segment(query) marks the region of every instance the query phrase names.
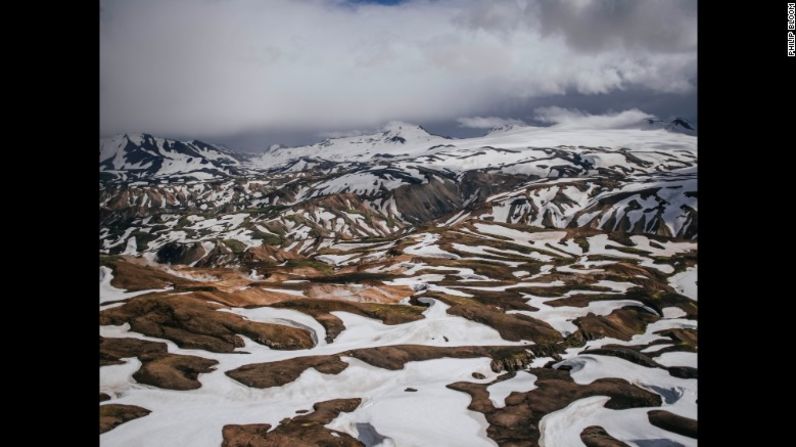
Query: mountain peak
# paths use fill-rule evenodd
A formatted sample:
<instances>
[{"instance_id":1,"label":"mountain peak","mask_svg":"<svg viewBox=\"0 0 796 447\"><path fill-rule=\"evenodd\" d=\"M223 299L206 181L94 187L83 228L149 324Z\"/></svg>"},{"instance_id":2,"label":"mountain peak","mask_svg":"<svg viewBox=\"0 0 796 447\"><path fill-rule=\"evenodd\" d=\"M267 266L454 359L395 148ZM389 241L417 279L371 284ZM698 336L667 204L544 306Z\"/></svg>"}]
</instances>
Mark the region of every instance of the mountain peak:
<instances>
[{"instance_id":1,"label":"mountain peak","mask_svg":"<svg viewBox=\"0 0 796 447\"><path fill-rule=\"evenodd\" d=\"M423 135L425 136L430 135L422 126L415 124L399 121L390 121L381 128L382 133L388 133L392 135Z\"/></svg>"},{"instance_id":2,"label":"mountain peak","mask_svg":"<svg viewBox=\"0 0 796 447\"><path fill-rule=\"evenodd\" d=\"M689 130L696 130L694 126L688 121L684 119L679 117L675 117L671 122L672 125L682 127Z\"/></svg>"},{"instance_id":3,"label":"mountain peak","mask_svg":"<svg viewBox=\"0 0 796 447\"><path fill-rule=\"evenodd\" d=\"M514 123L503 124L498 126L492 127L486 134L489 135L501 133L506 132L523 127L523 125Z\"/></svg>"},{"instance_id":4,"label":"mountain peak","mask_svg":"<svg viewBox=\"0 0 796 447\"><path fill-rule=\"evenodd\" d=\"M117 135L111 138L113 140L126 140L136 145L141 145L145 141L151 140L155 138L151 134L134 132L126 133L121 135Z\"/></svg>"},{"instance_id":5,"label":"mountain peak","mask_svg":"<svg viewBox=\"0 0 796 447\"><path fill-rule=\"evenodd\" d=\"M231 176L240 162L217 146L196 140L182 141L156 137L145 133L126 133L100 140L100 168L108 178L122 178L189 177L201 179Z\"/></svg>"},{"instance_id":6,"label":"mountain peak","mask_svg":"<svg viewBox=\"0 0 796 447\"><path fill-rule=\"evenodd\" d=\"M649 129L663 129L674 132L682 133L690 135L696 135L696 127L687 120L680 117L675 117L668 121L655 118L647 118L646 121Z\"/></svg>"}]
</instances>

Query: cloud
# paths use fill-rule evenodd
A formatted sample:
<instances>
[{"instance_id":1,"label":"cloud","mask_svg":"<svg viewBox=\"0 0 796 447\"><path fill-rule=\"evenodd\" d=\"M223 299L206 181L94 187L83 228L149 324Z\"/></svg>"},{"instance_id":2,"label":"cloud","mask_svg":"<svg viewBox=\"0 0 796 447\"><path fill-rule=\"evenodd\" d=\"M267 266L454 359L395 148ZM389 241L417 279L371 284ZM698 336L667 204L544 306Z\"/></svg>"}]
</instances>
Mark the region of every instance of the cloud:
<instances>
[{"instance_id":1,"label":"cloud","mask_svg":"<svg viewBox=\"0 0 796 447\"><path fill-rule=\"evenodd\" d=\"M607 113L598 115L588 114L576 109L568 109L557 107L546 107L535 110L535 119L540 122L563 128L615 129L627 128L636 126L642 123L646 118L654 118L654 116L637 109L632 109L619 112Z\"/></svg>"},{"instance_id":2,"label":"cloud","mask_svg":"<svg viewBox=\"0 0 796 447\"><path fill-rule=\"evenodd\" d=\"M101 133L106 134L133 131L187 135L199 138L233 134L375 128L392 119L415 122L452 121L461 116L485 116L500 106L533 98L571 94L598 95L638 88L665 93L693 93L696 68L695 34L682 32L696 19L686 9L655 2L657 6L633 6L631 2L584 2L582 9L551 6L544 1L410 0L391 6L331 0L103 0L100 21L100 87ZM581 38L577 27L593 20L598 43L591 47ZM652 17L679 33L673 36L651 23ZM653 35L641 36L646 26Z\"/></svg>"},{"instance_id":3,"label":"cloud","mask_svg":"<svg viewBox=\"0 0 796 447\"><path fill-rule=\"evenodd\" d=\"M325 131L317 133L316 135L323 138L339 138L359 136L368 134L372 132L367 130L344 130L340 131Z\"/></svg>"},{"instance_id":4,"label":"cloud","mask_svg":"<svg viewBox=\"0 0 796 447\"><path fill-rule=\"evenodd\" d=\"M620 47L631 50L674 53L695 51L697 42L697 0L539 0L537 15L541 32L546 35L562 35L571 47L578 50L591 52L611 47Z\"/></svg>"},{"instance_id":5,"label":"cloud","mask_svg":"<svg viewBox=\"0 0 796 447\"><path fill-rule=\"evenodd\" d=\"M507 125L525 125L525 123L518 119L494 117L483 117L478 116L474 117L463 117L456 120L460 127L479 129L490 129Z\"/></svg>"}]
</instances>

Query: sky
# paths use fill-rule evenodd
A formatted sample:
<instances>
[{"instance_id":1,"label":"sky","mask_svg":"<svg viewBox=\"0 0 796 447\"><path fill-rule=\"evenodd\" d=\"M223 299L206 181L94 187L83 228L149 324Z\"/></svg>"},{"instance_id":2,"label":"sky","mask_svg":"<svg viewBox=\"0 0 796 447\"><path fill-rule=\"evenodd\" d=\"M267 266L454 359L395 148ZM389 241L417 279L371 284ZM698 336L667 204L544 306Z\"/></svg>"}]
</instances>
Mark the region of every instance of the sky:
<instances>
[{"instance_id":1,"label":"sky","mask_svg":"<svg viewBox=\"0 0 796 447\"><path fill-rule=\"evenodd\" d=\"M274 144L292 145L309 144L330 136L370 132L393 120L416 123L437 134L459 137L479 136L498 124L543 124L553 110L560 116L654 116L665 119L677 116L696 122L697 13L695 0L185 0L102 0L100 19L100 136L142 131L164 137L200 139L236 150L255 152Z\"/></svg>"}]
</instances>

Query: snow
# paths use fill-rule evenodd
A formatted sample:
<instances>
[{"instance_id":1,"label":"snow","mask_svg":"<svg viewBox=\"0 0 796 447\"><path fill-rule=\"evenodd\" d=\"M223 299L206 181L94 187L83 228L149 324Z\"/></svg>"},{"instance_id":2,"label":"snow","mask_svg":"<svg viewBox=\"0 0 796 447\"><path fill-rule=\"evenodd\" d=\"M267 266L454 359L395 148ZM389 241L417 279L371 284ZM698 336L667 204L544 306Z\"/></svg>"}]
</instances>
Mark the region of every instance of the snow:
<instances>
[{"instance_id":1,"label":"snow","mask_svg":"<svg viewBox=\"0 0 796 447\"><path fill-rule=\"evenodd\" d=\"M628 253L617 250L606 246L620 246L622 245L609 240L608 236L604 234L599 234L586 238L589 245L589 254L601 255L609 257L631 259L638 260L640 266L653 268L667 274L673 273L674 269L670 264L660 264L655 262L651 259L634 253Z\"/></svg>"},{"instance_id":2,"label":"snow","mask_svg":"<svg viewBox=\"0 0 796 447\"><path fill-rule=\"evenodd\" d=\"M137 253L137 244L135 236L128 238L127 243L125 249L122 253L122 255L130 255L135 256Z\"/></svg>"},{"instance_id":3,"label":"snow","mask_svg":"<svg viewBox=\"0 0 796 447\"><path fill-rule=\"evenodd\" d=\"M622 410L613 410L605 408L605 404L610 398L606 396L593 396L577 400L560 410L545 415L539 423L540 434L539 447L580 446L584 445L580 438L580 434L586 427L595 425L603 427L612 436L631 445L641 446L633 441L650 440L669 440L688 447L697 447L697 440L676 434L651 425L648 419L647 412L656 408L637 408ZM663 442L660 445L678 445Z\"/></svg>"},{"instance_id":4,"label":"snow","mask_svg":"<svg viewBox=\"0 0 796 447\"><path fill-rule=\"evenodd\" d=\"M344 346L358 347L365 346L409 344L421 344L431 346L458 346L524 345L528 342L511 342L502 338L496 330L489 326L447 313L449 306L439 300L421 298L433 303L422 315L426 318L397 325L386 325L376 320L345 312L331 312L342 320L346 328L333 343L339 347Z\"/></svg>"},{"instance_id":5,"label":"snow","mask_svg":"<svg viewBox=\"0 0 796 447\"><path fill-rule=\"evenodd\" d=\"M615 292L623 293L630 289L634 287L638 287L636 284L628 282L619 282L607 280L601 280L591 285L598 287L606 287L610 289Z\"/></svg>"},{"instance_id":6,"label":"snow","mask_svg":"<svg viewBox=\"0 0 796 447\"><path fill-rule=\"evenodd\" d=\"M490 385L487 389L491 401L496 408L501 408L505 407L505 399L513 392L527 392L536 388L535 382L537 378L534 374L529 373L525 371L517 371L515 377Z\"/></svg>"},{"instance_id":7,"label":"snow","mask_svg":"<svg viewBox=\"0 0 796 447\"><path fill-rule=\"evenodd\" d=\"M642 235L634 235L629 238L637 245L633 248L649 252L653 255L667 257L697 249L697 242L674 242L668 241L656 243L664 247L663 249L651 246L649 237Z\"/></svg>"},{"instance_id":8,"label":"snow","mask_svg":"<svg viewBox=\"0 0 796 447\"><path fill-rule=\"evenodd\" d=\"M202 180L215 178L217 176L200 170L210 168L229 174L228 165L240 165L237 160L215 149L202 148L191 141L179 141L158 138L143 134L129 134L100 140L100 163L110 162L110 170L106 165L101 165L101 169L108 171L133 171L149 169L156 165L150 160L145 160L135 163L130 162L127 158L128 154L142 153L154 159L160 159L160 165L156 171L148 173L153 177L163 177L173 175L182 175ZM182 143L187 153L179 152L173 148L178 143Z\"/></svg>"},{"instance_id":9,"label":"snow","mask_svg":"<svg viewBox=\"0 0 796 447\"><path fill-rule=\"evenodd\" d=\"M546 253L551 253L558 256L569 257L575 256L573 254L556 247L549 245L560 241L568 234L564 231L544 231L526 232L517 230L499 225L491 224L486 224L479 222L474 224L478 232L507 239L508 241L519 245L523 245ZM579 250L576 254L580 254Z\"/></svg>"},{"instance_id":10,"label":"snow","mask_svg":"<svg viewBox=\"0 0 796 447\"><path fill-rule=\"evenodd\" d=\"M697 274L698 270L696 266L688 268L684 271L671 276L668 281L671 286L679 293L688 297L696 301L698 292L697 283Z\"/></svg>"},{"instance_id":11,"label":"snow","mask_svg":"<svg viewBox=\"0 0 796 447\"><path fill-rule=\"evenodd\" d=\"M585 426L596 425L604 427L611 435L626 442L638 440L669 439L687 446L696 446L696 440L657 428L649 424L646 413L653 409L662 409L692 419L697 419L697 380L676 378L662 368L649 368L612 356L580 355L559 363L554 366L571 365L570 375L577 384L588 384L598 379L609 377L621 378L632 384L661 395L663 404L659 407L618 410L610 410L603 407L608 398L603 396L596 396L574 402L566 408L545 416L539 425L543 441L539 445L580 445L575 439Z\"/></svg>"},{"instance_id":12,"label":"snow","mask_svg":"<svg viewBox=\"0 0 796 447\"><path fill-rule=\"evenodd\" d=\"M557 280L549 282L519 282L515 284L488 287L482 286L455 286L453 287L465 288L470 290L491 291L505 291L512 288L531 287L559 287L565 285L564 281Z\"/></svg>"},{"instance_id":13,"label":"snow","mask_svg":"<svg viewBox=\"0 0 796 447\"><path fill-rule=\"evenodd\" d=\"M345 265L351 260L360 255L356 254L350 254L346 255L322 255L316 256L317 260L328 264L335 265Z\"/></svg>"},{"instance_id":14,"label":"snow","mask_svg":"<svg viewBox=\"0 0 796 447\"><path fill-rule=\"evenodd\" d=\"M355 435L355 422L370 422L383 435L392 438L397 445L423 445L427 441L439 446L449 441L462 445L494 445L486 436L486 422L482 414L467 410L470 396L444 387L451 382L470 378L471 372L479 372L492 379L497 375L490 370L490 358L458 359L440 359L407 363L402 370L391 371L374 367L352 358L343 358L350 366L338 375L322 374L309 368L296 380L283 386L260 390L245 386L224 375L224 371L252 362L270 361L302 355L327 354L354 347L343 344L323 345L313 350L293 351L275 351L254 343L243 337L247 345L240 350L253 353L249 355L208 353L177 348L172 342L166 341L170 352L190 354L203 353L202 357L219 359L221 363L214 372L199 375L203 388L189 391L165 390L135 383L129 376L138 367L133 364L122 370L109 370L101 384L101 391L113 389L122 393L112 402L137 405L153 410L152 415L124 424L100 436L103 446L140 445L145 446L172 445L186 443L197 446L218 446L221 442L221 428L227 424L269 423L275 425L283 418L295 416L295 410L311 408L313 403L329 399L360 397L365 400L353 414L343 414L329 425ZM128 331L129 325L100 327L104 336L133 336L137 338L152 339ZM415 387L419 392L410 394L403 391L407 387ZM346 325L356 323L346 317Z\"/></svg>"},{"instance_id":15,"label":"snow","mask_svg":"<svg viewBox=\"0 0 796 447\"><path fill-rule=\"evenodd\" d=\"M304 157L321 157L326 160L339 161L364 161L369 160L378 153L395 155L405 153L419 153L434 145L445 144L451 140L431 135L415 125L404 123L396 126L389 124L379 133L368 135L328 139L320 143L308 146L285 148L269 151L251 161L250 165L255 168L266 169L284 164L293 159ZM405 139L403 143L392 142L393 137L399 137Z\"/></svg>"},{"instance_id":16,"label":"snow","mask_svg":"<svg viewBox=\"0 0 796 447\"><path fill-rule=\"evenodd\" d=\"M222 427L226 424L268 423L275 426L282 418L295 416L295 410L310 409L315 402L337 398L361 397L364 401L354 413L342 413L329 427L356 435L355 423L369 422L383 435L392 438L397 445L421 445L425 442L443 446L446 441L464 445L496 445L485 437L486 422L482 414L467 410L470 396L444 387L452 380L463 379L472 371L489 370L489 359L444 359L408 363L403 370L391 371L377 368L352 358L343 358L350 366L338 375L326 375L309 368L295 381L280 387L262 390L248 388L217 372L202 376L205 386L199 390L185 391L157 390L136 385L123 397L115 402L142 406L154 410L151 416L129 422L101 435L102 446L167 446L171 445L218 446L222 441ZM403 391L408 386L416 387L420 392L410 394Z\"/></svg>"},{"instance_id":17,"label":"snow","mask_svg":"<svg viewBox=\"0 0 796 447\"><path fill-rule=\"evenodd\" d=\"M275 288L261 287L262 290L278 293L301 297L305 297L304 292L300 290L289 289L279 288Z\"/></svg>"},{"instance_id":18,"label":"snow","mask_svg":"<svg viewBox=\"0 0 796 447\"><path fill-rule=\"evenodd\" d=\"M507 255L517 257L523 257L536 260L543 262L549 262L554 259L550 256L535 252L527 253L523 253L518 251L505 249L500 249L488 246L471 245L467 245L456 243L451 244L453 249L460 252L480 255L495 256Z\"/></svg>"},{"instance_id":19,"label":"snow","mask_svg":"<svg viewBox=\"0 0 796 447\"><path fill-rule=\"evenodd\" d=\"M358 173L346 174L321 183L314 186L314 190L308 197L312 197L320 195L325 195L337 193L350 192L361 196L372 195L383 189L388 190L392 190L404 185L409 184L398 178L388 175L384 178L369 172L360 172ZM301 197L298 199L303 199L307 197Z\"/></svg>"},{"instance_id":20,"label":"snow","mask_svg":"<svg viewBox=\"0 0 796 447\"><path fill-rule=\"evenodd\" d=\"M697 353L680 351L673 351L671 352L666 352L655 358L660 364L667 366L687 366L697 368L697 360L698 356Z\"/></svg>"},{"instance_id":21,"label":"snow","mask_svg":"<svg viewBox=\"0 0 796 447\"><path fill-rule=\"evenodd\" d=\"M661 343L659 344L655 344L641 350L640 352L645 353L653 353L661 350L666 348L674 346L673 344L669 343Z\"/></svg>"},{"instance_id":22,"label":"snow","mask_svg":"<svg viewBox=\"0 0 796 447\"><path fill-rule=\"evenodd\" d=\"M111 243L107 240L103 240L103 246L105 249L109 249L119 245L126 241L130 235L135 229L134 227L128 227L125 231L116 241Z\"/></svg>"},{"instance_id":23,"label":"snow","mask_svg":"<svg viewBox=\"0 0 796 447\"><path fill-rule=\"evenodd\" d=\"M104 392L114 398L126 394L132 388L140 386L131 376L141 367L142 363L136 358L126 358L124 364L104 366L100 368L100 392Z\"/></svg>"},{"instance_id":24,"label":"snow","mask_svg":"<svg viewBox=\"0 0 796 447\"><path fill-rule=\"evenodd\" d=\"M417 125L402 123L396 126L388 125L379 132L373 134L329 139L314 145L269 150L249 163L252 168L265 169L289 164L301 158L321 158L338 162L359 162L372 160L378 154L390 154L395 161L412 160L430 167L459 170L516 164L523 168L522 162L531 162L550 157L541 148L569 146L570 150L579 152L599 166L609 166L627 163L623 154L617 151L601 153L576 146L618 148L629 148L633 154L651 163L663 163L662 157L646 155L651 151L665 150L671 157L684 156L680 150L687 154L696 154L696 137L659 129L652 130L632 129L575 129L558 126L542 127L524 126L480 137L461 139L449 139L429 134ZM548 166L565 165L565 161L548 162ZM404 142L395 142L393 137L400 137ZM529 171L536 172L543 168L536 168ZM550 170L545 168L543 174L547 174Z\"/></svg>"},{"instance_id":25,"label":"snow","mask_svg":"<svg viewBox=\"0 0 796 447\"><path fill-rule=\"evenodd\" d=\"M395 244L393 243L386 244L379 242L364 243L360 242L343 242L339 243L335 243L329 247L336 250L345 251L355 250L359 249L368 248L373 249L377 247L382 248L390 247Z\"/></svg>"},{"instance_id":26,"label":"snow","mask_svg":"<svg viewBox=\"0 0 796 447\"><path fill-rule=\"evenodd\" d=\"M523 293L524 296L529 298L527 304L539 310L533 312L517 310L506 312L511 313L524 314L546 322L563 335L566 336L577 331L578 327L572 322L576 319L592 313L598 316L603 316L608 315L615 310L628 306L643 307L643 303L633 300L611 300L591 301L584 307L561 306L555 307L545 304L546 302L562 298L558 297L546 298ZM565 296L568 296L574 293L582 293L584 292L575 290L568 292Z\"/></svg>"},{"instance_id":27,"label":"snow","mask_svg":"<svg viewBox=\"0 0 796 447\"><path fill-rule=\"evenodd\" d=\"M443 250L437 245L435 244L439 239L439 234L425 233L422 236L422 240L417 244L404 248L404 253L416 256L438 258L455 259L459 259L459 256Z\"/></svg>"},{"instance_id":28,"label":"snow","mask_svg":"<svg viewBox=\"0 0 796 447\"><path fill-rule=\"evenodd\" d=\"M446 221L442 223L437 225L437 227L446 227L453 226L465 220L469 217L471 213L466 211L462 210L450 218Z\"/></svg>"},{"instance_id":29,"label":"snow","mask_svg":"<svg viewBox=\"0 0 796 447\"><path fill-rule=\"evenodd\" d=\"M445 386L456 381L470 380L472 371L491 372L488 358L470 359L438 359L421 362L409 362L400 371L388 371L376 368L354 359L345 359L351 365L342 373L349 377L356 376L360 389L367 388L367 392L358 391L349 395L356 396L364 395L364 402L353 413L343 413L326 427L357 436L356 423L370 423L380 434L391 439L381 445L406 446L445 445L470 446L494 446L498 444L486 437L487 422L483 414L467 410L471 398L467 394L449 389ZM410 393L403 391L408 387L416 388L417 392Z\"/></svg>"},{"instance_id":30,"label":"snow","mask_svg":"<svg viewBox=\"0 0 796 447\"><path fill-rule=\"evenodd\" d=\"M687 313L678 307L674 307L670 306L662 309L662 314L663 318L671 319L674 318L678 318L682 317L687 316Z\"/></svg>"}]
</instances>

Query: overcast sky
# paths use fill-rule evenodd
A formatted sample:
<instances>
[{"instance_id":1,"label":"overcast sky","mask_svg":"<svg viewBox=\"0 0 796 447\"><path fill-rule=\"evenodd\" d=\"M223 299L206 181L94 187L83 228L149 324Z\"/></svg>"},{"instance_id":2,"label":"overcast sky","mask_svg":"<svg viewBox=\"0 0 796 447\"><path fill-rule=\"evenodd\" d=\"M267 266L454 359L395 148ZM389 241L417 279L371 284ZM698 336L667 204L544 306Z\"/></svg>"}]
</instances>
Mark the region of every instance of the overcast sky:
<instances>
[{"instance_id":1,"label":"overcast sky","mask_svg":"<svg viewBox=\"0 0 796 447\"><path fill-rule=\"evenodd\" d=\"M696 118L696 0L381 0L102 0L100 23L100 99L102 136L128 132L146 132L168 137L202 139L246 151L262 150L271 144L305 144L341 132L372 130L393 119L417 123L436 133L454 136L482 135L486 128L502 123L539 123L554 110L559 117L598 114Z\"/></svg>"}]
</instances>

